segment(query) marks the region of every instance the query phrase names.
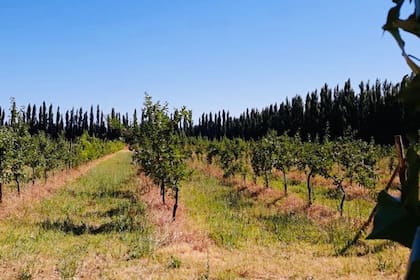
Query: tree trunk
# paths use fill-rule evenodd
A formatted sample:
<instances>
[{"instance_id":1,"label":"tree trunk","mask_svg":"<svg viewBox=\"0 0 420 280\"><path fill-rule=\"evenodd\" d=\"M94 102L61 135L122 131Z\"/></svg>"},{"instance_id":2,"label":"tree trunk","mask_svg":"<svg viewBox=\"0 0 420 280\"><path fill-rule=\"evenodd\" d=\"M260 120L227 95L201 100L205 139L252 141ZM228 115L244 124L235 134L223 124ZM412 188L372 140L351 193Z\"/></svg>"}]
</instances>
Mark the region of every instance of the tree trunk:
<instances>
[{"instance_id":1,"label":"tree trunk","mask_svg":"<svg viewBox=\"0 0 420 280\"><path fill-rule=\"evenodd\" d=\"M246 173L244 173L242 175L244 187L246 184Z\"/></svg>"},{"instance_id":2,"label":"tree trunk","mask_svg":"<svg viewBox=\"0 0 420 280\"><path fill-rule=\"evenodd\" d=\"M4 184L0 183L0 203L2 203L3 191L3 185Z\"/></svg>"},{"instance_id":3,"label":"tree trunk","mask_svg":"<svg viewBox=\"0 0 420 280\"><path fill-rule=\"evenodd\" d=\"M162 198L162 203L165 205L166 204L165 199L165 185L163 181L162 180L160 187L160 191Z\"/></svg>"},{"instance_id":4,"label":"tree trunk","mask_svg":"<svg viewBox=\"0 0 420 280\"><path fill-rule=\"evenodd\" d=\"M36 184L35 183L35 167L32 167L32 185Z\"/></svg>"},{"instance_id":5,"label":"tree trunk","mask_svg":"<svg viewBox=\"0 0 420 280\"><path fill-rule=\"evenodd\" d=\"M48 176L48 172L45 168L44 173L44 178L46 184L47 182Z\"/></svg>"},{"instance_id":6,"label":"tree trunk","mask_svg":"<svg viewBox=\"0 0 420 280\"><path fill-rule=\"evenodd\" d=\"M308 205L311 206L312 204L312 193L311 178L313 174L311 173L313 172L310 172L307 177L307 182L308 198Z\"/></svg>"},{"instance_id":7,"label":"tree trunk","mask_svg":"<svg viewBox=\"0 0 420 280\"><path fill-rule=\"evenodd\" d=\"M175 202L173 208L173 221L175 221L176 213L178 206L179 190L178 186L176 186L175 189Z\"/></svg>"},{"instance_id":8,"label":"tree trunk","mask_svg":"<svg viewBox=\"0 0 420 280\"><path fill-rule=\"evenodd\" d=\"M339 189L342 193L343 194L340 202L340 214L341 218L343 216L343 212L344 204L346 197L346 193L344 188L341 183L338 188L339 188Z\"/></svg>"},{"instance_id":9,"label":"tree trunk","mask_svg":"<svg viewBox=\"0 0 420 280\"><path fill-rule=\"evenodd\" d=\"M264 180L266 189L267 188L269 188L269 181L268 174L264 174Z\"/></svg>"},{"instance_id":10,"label":"tree trunk","mask_svg":"<svg viewBox=\"0 0 420 280\"><path fill-rule=\"evenodd\" d=\"M19 176L15 176L15 180L17 188L18 194L19 196L20 194L20 183L18 177Z\"/></svg>"},{"instance_id":11,"label":"tree trunk","mask_svg":"<svg viewBox=\"0 0 420 280\"><path fill-rule=\"evenodd\" d=\"M68 169L71 169L72 167L72 163L71 158L69 158L68 165ZM69 153L71 156L72 150L72 141L70 141L69 146Z\"/></svg>"},{"instance_id":12,"label":"tree trunk","mask_svg":"<svg viewBox=\"0 0 420 280\"><path fill-rule=\"evenodd\" d=\"M287 178L286 172L283 170L282 173L283 173L284 187L285 196L289 195L288 194L288 191Z\"/></svg>"}]
</instances>

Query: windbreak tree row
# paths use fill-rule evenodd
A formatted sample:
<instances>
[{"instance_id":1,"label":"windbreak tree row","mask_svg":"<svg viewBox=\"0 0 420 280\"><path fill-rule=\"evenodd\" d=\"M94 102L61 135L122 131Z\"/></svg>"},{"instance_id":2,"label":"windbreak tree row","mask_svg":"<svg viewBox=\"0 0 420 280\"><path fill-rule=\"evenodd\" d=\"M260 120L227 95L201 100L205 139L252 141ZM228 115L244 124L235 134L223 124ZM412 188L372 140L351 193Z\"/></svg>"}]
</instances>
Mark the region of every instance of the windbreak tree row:
<instances>
[{"instance_id":1,"label":"windbreak tree row","mask_svg":"<svg viewBox=\"0 0 420 280\"><path fill-rule=\"evenodd\" d=\"M205 137L212 139L220 139L225 136L229 138L260 139L271 130L275 130L280 134L286 132L291 136L298 134L305 140L318 136L322 138L329 133L332 139L344 136L349 127L356 132L356 138L368 141L373 138L377 144L392 144L393 135L405 132L417 132L416 125L420 120L420 114L409 114L401 101L402 93L406 85L410 81L410 77L404 77L400 83L393 83L388 81L362 82L357 85L348 80L341 86L332 86L326 84L319 89L311 92L305 96L299 95L287 98L282 102L272 104L262 109L252 108L246 109L240 116L235 116L224 110L211 113L203 113L199 119L197 124L192 128L191 135Z\"/></svg>"},{"instance_id":2,"label":"windbreak tree row","mask_svg":"<svg viewBox=\"0 0 420 280\"><path fill-rule=\"evenodd\" d=\"M132 117L134 122L130 122L129 115L126 113L124 114L117 112L113 107L108 115L104 113L98 104L95 109L92 105L89 111L79 108L73 108L64 112L58 107L54 108L52 104L47 105L45 101L39 106L29 104L20 110L17 107L16 102L13 98L11 99L10 118L8 118L7 109L0 107L0 127L13 126L17 120L15 116L20 115L20 122L26 126L30 134L33 135L43 132L48 136L56 138L64 134L67 139L74 140L87 132L91 136L102 139L110 140L114 140L130 134L130 130L138 124L134 120L138 118L135 110Z\"/></svg>"}]
</instances>

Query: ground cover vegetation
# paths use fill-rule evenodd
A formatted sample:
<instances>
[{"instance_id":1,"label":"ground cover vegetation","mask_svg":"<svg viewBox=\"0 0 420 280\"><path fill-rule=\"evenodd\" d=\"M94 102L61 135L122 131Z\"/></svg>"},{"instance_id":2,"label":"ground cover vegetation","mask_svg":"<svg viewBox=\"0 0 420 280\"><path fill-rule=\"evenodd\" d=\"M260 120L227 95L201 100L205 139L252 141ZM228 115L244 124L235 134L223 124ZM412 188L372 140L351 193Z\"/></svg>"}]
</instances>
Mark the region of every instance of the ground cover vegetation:
<instances>
[{"instance_id":1,"label":"ground cover vegetation","mask_svg":"<svg viewBox=\"0 0 420 280\"><path fill-rule=\"evenodd\" d=\"M53 195L39 202L26 204L1 221L0 254L0 268L3 279L73 279L77 276L89 279L109 279L115 273L114 266L121 267L150 253L154 245L151 234L151 227L146 218L144 204L138 200L138 189L135 170L130 165L131 155L124 150L93 168L85 175L64 186Z\"/></svg>"}]
</instances>

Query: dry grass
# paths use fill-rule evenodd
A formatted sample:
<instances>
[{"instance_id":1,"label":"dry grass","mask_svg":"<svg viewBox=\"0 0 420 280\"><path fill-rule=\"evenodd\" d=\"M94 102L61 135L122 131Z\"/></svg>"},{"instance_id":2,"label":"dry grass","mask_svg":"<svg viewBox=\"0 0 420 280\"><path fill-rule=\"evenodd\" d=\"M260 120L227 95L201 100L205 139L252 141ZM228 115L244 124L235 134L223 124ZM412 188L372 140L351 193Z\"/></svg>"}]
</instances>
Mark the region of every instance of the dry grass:
<instances>
[{"instance_id":1,"label":"dry grass","mask_svg":"<svg viewBox=\"0 0 420 280\"><path fill-rule=\"evenodd\" d=\"M192 250L202 252L206 250L213 243L204 232L195 228L187 216L185 209L185 205L181 203L178 207L176 219L174 222L172 219L172 207L174 200L172 196L167 196L166 201L166 205L162 205L162 200L160 194L160 189L148 178L140 173L139 178L140 188L143 188L141 199L146 203L148 211L148 218L155 226L155 237L158 241L159 247L171 246L174 244L184 244L191 247Z\"/></svg>"}]
</instances>

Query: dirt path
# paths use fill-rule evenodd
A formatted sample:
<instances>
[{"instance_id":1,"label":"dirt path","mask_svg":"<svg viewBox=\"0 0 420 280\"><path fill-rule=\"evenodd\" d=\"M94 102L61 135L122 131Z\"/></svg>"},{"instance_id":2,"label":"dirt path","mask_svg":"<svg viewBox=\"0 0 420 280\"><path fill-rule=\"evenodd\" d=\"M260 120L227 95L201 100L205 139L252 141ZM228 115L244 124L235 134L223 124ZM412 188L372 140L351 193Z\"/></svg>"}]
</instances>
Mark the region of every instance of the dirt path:
<instances>
[{"instance_id":1,"label":"dirt path","mask_svg":"<svg viewBox=\"0 0 420 280\"><path fill-rule=\"evenodd\" d=\"M35 184L29 183L21 190L20 196L18 196L17 192L8 190L3 195L3 201L0 205L0 219L3 219L11 215L18 215L25 212L21 211L27 203L35 203L54 194L60 188L84 175L94 167L100 163L109 159L116 155L117 153L128 152L128 150L123 150L116 153L107 155L101 158L89 162L73 169L57 172L47 180L47 184L42 180L35 181Z\"/></svg>"}]
</instances>

